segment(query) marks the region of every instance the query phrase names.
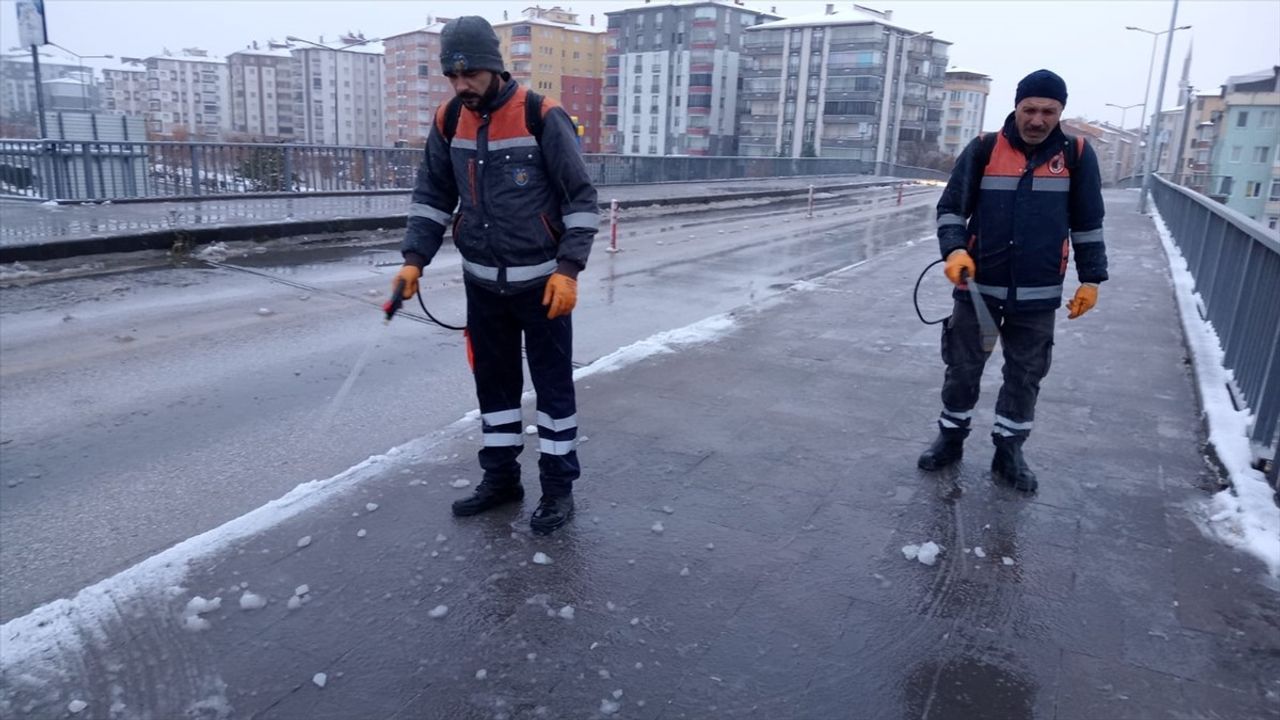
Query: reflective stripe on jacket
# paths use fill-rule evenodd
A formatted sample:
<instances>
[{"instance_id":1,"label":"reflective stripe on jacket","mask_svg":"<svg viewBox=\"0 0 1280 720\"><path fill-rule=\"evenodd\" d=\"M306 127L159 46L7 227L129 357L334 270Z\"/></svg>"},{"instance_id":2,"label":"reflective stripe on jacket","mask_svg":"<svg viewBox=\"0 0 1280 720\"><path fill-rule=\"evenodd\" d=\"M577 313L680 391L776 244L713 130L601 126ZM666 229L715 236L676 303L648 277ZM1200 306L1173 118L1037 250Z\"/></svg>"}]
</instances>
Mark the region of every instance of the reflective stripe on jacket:
<instances>
[{"instance_id":1,"label":"reflective stripe on jacket","mask_svg":"<svg viewBox=\"0 0 1280 720\"><path fill-rule=\"evenodd\" d=\"M542 100L543 125L541 141L530 133L525 120L525 88L510 80L489 111L473 111L463 106L452 142L443 136L447 103L438 108L418 174L409 214L408 229L401 249L430 261L441 246L445 228L451 224L454 242L461 254L467 279L500 292L521 290L541 284L562 261L584 269L598 225L597 197L578 148L574 126L565 111L547 97Z\"/></svg>"},{"instance_id":2,"label":"reflective stripe on jacket","mask_svg":"<svg viewBox=\"0 0 1280 720\"><path fill-rule=\"evenodd\" d=\"M1061 305L1064 280L1071 248L1074 252L1079 282L1101 282L1107 279L1107 263L1102 228L1104 210L1097 157L1087 142L1081 144L1074 168L1066 160L1072 142L1059 127L1029 155L1019 137L1011 114L995 141L986 165L981 167L982 138L975 138L960 156L937 208L939 241L943 257L956 249L967 248L977 267L975 282L987 301L1007 312L1053 309ZM956 297L967 298L967 293L957 290Z\"/></svg>"}]
</instances>

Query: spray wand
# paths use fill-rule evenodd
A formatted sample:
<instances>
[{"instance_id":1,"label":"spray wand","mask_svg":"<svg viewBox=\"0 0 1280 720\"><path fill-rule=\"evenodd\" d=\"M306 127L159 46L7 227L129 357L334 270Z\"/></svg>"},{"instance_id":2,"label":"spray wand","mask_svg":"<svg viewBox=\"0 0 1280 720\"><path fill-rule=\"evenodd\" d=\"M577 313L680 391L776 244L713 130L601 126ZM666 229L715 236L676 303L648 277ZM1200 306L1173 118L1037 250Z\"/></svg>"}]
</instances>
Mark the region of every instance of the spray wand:
<instances>
[{"instance_id":1,"label":"spray wand","mask_svg":"<svg viewBox=\"0 0 1280 720\"><path fill-rule=\"evenodd\" d=\"M406 283L404 279L399 279L396 283L391 297L382 307L385 314L384 324L389 323L393 316L401 309L403 302L403 294Z\"/></svg>"}]
</instances>

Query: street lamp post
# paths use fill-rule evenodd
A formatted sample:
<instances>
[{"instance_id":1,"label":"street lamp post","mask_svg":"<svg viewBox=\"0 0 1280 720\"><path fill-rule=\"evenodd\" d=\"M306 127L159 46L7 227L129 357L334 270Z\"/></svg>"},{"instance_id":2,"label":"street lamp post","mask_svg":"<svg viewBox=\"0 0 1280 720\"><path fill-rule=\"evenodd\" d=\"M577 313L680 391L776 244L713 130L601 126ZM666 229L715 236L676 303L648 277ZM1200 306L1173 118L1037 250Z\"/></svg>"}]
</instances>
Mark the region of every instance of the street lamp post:
<instances>
[{"instance_id":1,"label":"street lamp post","mask_svg":"<svg viewBox=\"0 0 1280 720\"><path fill-rule=\"evenodd\" d=\"M893 147L892 164L895 173L900 160L900 147L904 110L903 104L905 91L906 68L908 63L910 49L907 43L917 37L931 35L933 31L929 30L900 38L901 55L897 97L897 114Z\"/></svg>"},{"instance_id":2,"label":"street lamp post","mask_svg":"<svg viewBox=\"0 0 1280 720\"><path fill-rule=\"evenodd\" d=\"M1177 6L1178 0L1174 0L1174 6L1169 29L1157 32L1134 26L1126 26L1125 29L1145 33L1152 36L1152 49L1146 88L1144 92L1143 115L1140 130L1144 127L1148 116L1147 109L1147 102L1149 95L1157 44L1159 36L1167 34L1171 36L1166 48L1166 55L1157 105L1162 101L1165 76L1167 71L1169 52L1171 47L1172 33L1178 30L1191 29L1191 25L1175 27ZM1142 154L1144 172L1149 164L1148 160L1154 143L1154 133L1150 133L1145 143ZM1139 210L1145 212L1145 206L1147 182L1144 178L1143 187ZM1157 121L1153 124L1158 124L1159 112L1157 112Z\"/></svg>"},{"instance_id":3,"label":"street lamp post","mask_svg":"<svg viewBox=\"0 0 1280 720\"><path fill-rule=\"evenodd\" d=\"M339 96L340 88L339 84L338 53L359 46L382 41L380 38L370 39L365 39L339 47L333 47L294 36L287 36L286 41L299 42L314 46L317 48L334 52L334 62L333 66L334 78L334 93L335 103L334 114L335 136L335 146L340 145L339 106Z\"/></svg>"},{"instance_id":4,"label":"street lamp post","mask_svg":"<svg viewBox=\"0 0 1280 720\"><path fill-rule=\"evenodd\" d=\"M1127 132L1125 118L1128 110L1142 105L1145 103L1136 103L1124 106L1107 102L1106 106L1115 107L1122 110L1122 118L1120 128L1122 132ZM1117 151L1116 160L1116 181L1118 184L1122 177L1122 163L1120 153Z\"/></svg>"}]
</instances>

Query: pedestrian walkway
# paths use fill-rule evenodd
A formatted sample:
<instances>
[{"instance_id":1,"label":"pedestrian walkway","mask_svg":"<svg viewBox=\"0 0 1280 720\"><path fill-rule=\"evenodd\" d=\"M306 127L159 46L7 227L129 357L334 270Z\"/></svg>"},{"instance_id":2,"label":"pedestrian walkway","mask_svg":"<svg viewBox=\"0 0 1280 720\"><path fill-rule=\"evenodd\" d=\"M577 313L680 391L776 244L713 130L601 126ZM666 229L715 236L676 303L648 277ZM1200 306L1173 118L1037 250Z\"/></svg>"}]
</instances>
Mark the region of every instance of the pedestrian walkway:
<instances>
[{"instance_id":1,"label":"pedestrian walkway","mask_svg":"<svg viewBox=\"0 0 1280 720\"><path fill-rule=\"evenodd\" d=\"M0 198L0 247L43 242L98 239L152 232L327 221L367 219L387 221L397 217L402 225L410 200L408 192L317 196L231 197L160 202L52 204ZM614 198L625 204L640 202L667 202L678 199L737 196L805 190L811 183L822 187L855 183L888 183L893 179L856 175L631 185L599 187L599 197L604 205Z\"/></svg>"},{"instance_id":2,"label":"pedestrian walkway","mask_svg":"<svg viewBox=\"0 0 1280 720\"><path fill-rule=\"evenodd\" d=\"M533 497L522 507L462 521L450 518L447 504L470 489L479 434L475 418L351 470L349 490L190 563L128 573L63 604L4 626L0 717L77 717L420 718L869 718L1114 720L1173 717L1267 720L1280 714L1280 597L1259 561L1202 536L1193 519L1212 479L1200 451L1204 438L1163 254L1151 222L1131 210L1132 194L1110 192L1107 225L1112 272L1095 310L1075 322L1061 314L1053 368L1045 382L1027 457L1040 476L1040 493L1028 498L991 483L986 467L998 367L989 367L965 460L947 473L922 474L914 460L933 432L942 370L937 327L920 325L911 304L911 284L937 252L930 242L903 248L664 340L669 349L608 372L589 372L578 384L584 472L576 520L549 539L527 531ZM930 541L943 548L932 566L905 557L902 547ZM221 607L196 614L195 596L220 599ZM282 515L309 496L301 493L271 511Z\"/></svg>"}]
</instances>

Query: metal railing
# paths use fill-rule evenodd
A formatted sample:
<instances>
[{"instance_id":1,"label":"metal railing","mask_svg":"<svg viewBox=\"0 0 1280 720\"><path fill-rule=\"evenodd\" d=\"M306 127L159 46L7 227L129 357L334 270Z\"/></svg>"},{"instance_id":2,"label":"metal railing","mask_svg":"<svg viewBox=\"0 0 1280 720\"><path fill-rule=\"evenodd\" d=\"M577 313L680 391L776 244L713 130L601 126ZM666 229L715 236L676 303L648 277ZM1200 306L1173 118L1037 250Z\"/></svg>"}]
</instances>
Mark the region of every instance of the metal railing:
<instances>
[{"instance_id":1,"label":"metal railing","mask_svg":"<svg viewBox=\"0 0 1280 720\"><path fill-rule=\"evenodd\" d=\"M0 194L59 200L100 200L195 197L257 193L358 192L410 188L421 157L421 150L300 145L185 142L19 141L5 140L0 141Z\"/></svg>"},{"instance_id":2,"label":"metal railing","mask_svg":"<svg viewBox=\"0 0 1280 720\"><path fill-rule=\"evenodd\" d=\"M1212 323L1222 345L1225 366L1233 372L1237 388L1254 416L1251 438L1255 445L1274 453L1280 444L1280 237L1257 222L1202 195L1176 185L1156 175L1150 188L1155 202L1186 261L1203 302L1205 318Z\"/></svg>"},{"instance_id":3,"label":"metal railing","mask_svg":"<svg viewBox=\"0 0 1280 720\"><path fill-rule=\"evenodd\" d=\"M422 155L421 149L270 144L187 142L123 142L0 140L0 195L64 201L195 198L257 194L367 193L411 190ZM838 158L797 158L589 155L583 157L594 183L608 185L777 177L874 174L921 179L946 179L946 172Z\"/></svg>"}]
</instances>

